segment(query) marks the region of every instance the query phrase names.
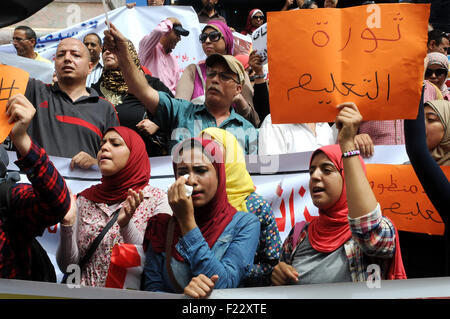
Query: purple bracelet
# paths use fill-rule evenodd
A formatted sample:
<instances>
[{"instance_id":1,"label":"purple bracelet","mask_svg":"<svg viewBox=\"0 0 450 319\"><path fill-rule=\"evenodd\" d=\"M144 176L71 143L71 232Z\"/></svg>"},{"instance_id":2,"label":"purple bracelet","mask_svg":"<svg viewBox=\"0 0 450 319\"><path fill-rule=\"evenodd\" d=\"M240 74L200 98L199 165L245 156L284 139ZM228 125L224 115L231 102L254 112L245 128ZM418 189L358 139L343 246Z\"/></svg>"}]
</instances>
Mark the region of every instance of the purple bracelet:
<instances>
[{"instance_id":1,"label":"purple bracelet","mask_svg":"<svg viewBox=\"0 0 450 319\"><path fill-rule=\"evenodd\" d=\"M360 151L358 150L353 150L346 152L342 154L342 158L347 158L352 156L359 155L360 153Z\"/></svg>"}]
</instances>

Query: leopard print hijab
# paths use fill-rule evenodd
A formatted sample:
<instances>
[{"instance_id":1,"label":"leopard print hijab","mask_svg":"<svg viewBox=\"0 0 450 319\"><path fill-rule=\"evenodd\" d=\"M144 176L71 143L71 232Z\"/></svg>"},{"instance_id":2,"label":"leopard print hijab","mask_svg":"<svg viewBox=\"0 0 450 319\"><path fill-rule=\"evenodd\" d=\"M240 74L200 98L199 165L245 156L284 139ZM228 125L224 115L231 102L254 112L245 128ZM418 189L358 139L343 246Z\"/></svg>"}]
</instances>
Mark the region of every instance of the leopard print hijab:
<instances>
[{"instance_id":1,"label":"leopard print hijab","mask_svg":"<svg viewBox=\"0 0 450 319\"><path fill-rule=\"evenodd\" d=\"M127 94L128 90L128 87L123 77L122 73L120 69L104 69L102 74L101 81L101 86L109 91L116 94L123 95ZM128 49L130 53L132 60L138 68L142 68L141 67L137 52L132 42L128 39Z\"/></svg>"}]
</instances>

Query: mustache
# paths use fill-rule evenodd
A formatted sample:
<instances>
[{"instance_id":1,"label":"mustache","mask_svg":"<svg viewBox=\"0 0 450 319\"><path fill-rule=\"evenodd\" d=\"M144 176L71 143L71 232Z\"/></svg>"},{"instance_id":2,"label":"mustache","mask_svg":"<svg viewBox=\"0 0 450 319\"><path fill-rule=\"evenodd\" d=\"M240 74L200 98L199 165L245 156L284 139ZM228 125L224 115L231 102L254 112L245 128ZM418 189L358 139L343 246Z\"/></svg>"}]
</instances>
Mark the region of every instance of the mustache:
<instances>
[{"instance_id":1,"label":"mustache","mask_svg":"<svg viewBox=\"0 0 450 319\"><path fill-rule=\"evenodd\" d=\"M207 91L214 90L221 93L221 92L220 88L214 85L212 85L208 87Z\"/></svg>"}]
</instances>

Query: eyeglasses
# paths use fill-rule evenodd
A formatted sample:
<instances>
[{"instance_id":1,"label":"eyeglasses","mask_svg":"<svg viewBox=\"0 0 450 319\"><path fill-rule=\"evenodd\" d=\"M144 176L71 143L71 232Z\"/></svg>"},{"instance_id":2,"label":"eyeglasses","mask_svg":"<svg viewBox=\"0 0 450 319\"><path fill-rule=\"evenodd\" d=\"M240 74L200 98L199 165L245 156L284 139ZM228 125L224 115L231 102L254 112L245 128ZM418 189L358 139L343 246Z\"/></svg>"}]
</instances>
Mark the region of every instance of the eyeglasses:
<instances>
[{"instance_id":1,"label":"eyeglasses","mask_svg":"<svg viewBox=\"0 0 450 319\"><path fill-rule=\"evenodd\" d=\"M252 19L264 20L264 16L253 16Z\"/></svg>"},{"instance_id":2,"label":"eyeglasses","mask_svg":"<svg viewBox=\"0 0 450 319\"><path fill-rule=\"evenodd\" d=\"M31 40L27 38L22 39L22 38L13 37L11 41L9 42L11 43L16 42L20 42L28 40Z\"/></svg>"},{"instance_id":3,"label":"eyeglasses","mask_svg":"<svg viewBox=\"0 0 450 319\"><path fill-rule=\"evenodd\" d=\"M446 76L448 74L448 70L444 68L435 69L431 69L427 68L425 73L425 77L430 77L434 74L438 77Z\"/></svg>"},{"instance_id":4,"label":"eyeglasses","mask_svg":"<svg viewBox=\"0 0 450 319\"><path fill-rule=\"evenodd\" d=\"M227 82L231 80L238 84L240 84L240 82L235 79L230 72L220 72L213 70L207 70L206 72L206 76L209 78L214 78L217 74L219 77L220 81L225 82Z\"/></svg>"},{"instance_id":5,"label":"eyeglasses","mask_svg":"<svg viewBox=\"0 0 450 319\"><path fill-rule=\"evenodd\" d=\"M216 42L220 40L222 36L223 35L219 32L217 31L213 31L209 33L202 33L199 37L200 42L203 43L209 38L211 42Z\"/></svg>"}]
</instances>

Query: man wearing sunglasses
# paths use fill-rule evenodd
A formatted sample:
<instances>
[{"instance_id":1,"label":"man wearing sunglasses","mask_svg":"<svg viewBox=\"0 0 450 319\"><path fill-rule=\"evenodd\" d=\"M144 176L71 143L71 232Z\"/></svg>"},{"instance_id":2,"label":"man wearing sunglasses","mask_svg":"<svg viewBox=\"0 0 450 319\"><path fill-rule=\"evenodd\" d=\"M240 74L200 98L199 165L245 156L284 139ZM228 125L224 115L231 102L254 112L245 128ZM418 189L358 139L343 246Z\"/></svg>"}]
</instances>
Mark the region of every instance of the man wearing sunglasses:
<instances>
[{"instance_id":1,"label":"man wearing sunglasses","mask_svg":"<svg viewBox=\"0 0 450 319\"><path fill-rule=\"evenodd\" d=\"M27 26L19 26L15 28L11 42L17 51L17 55L27 58L34 59L34 60L48 63L52 63L50 61L42 57L36 52L34 50L37 42L37 38L36 34L34 30Z\"/></svg>"},{"instance_id":2,"label":"man wearing sunglasses","mask_svg":"<svg viewBox=\"0 0 450 319\"><path fill-rule=\"evenodd\" d=\"M218 127L226 130L234 134L247 154L257 154L258 138L258 132L252 124L234 111L231 106L234 97L241 92L244 79L244 69L241 63L235 58L229 55L212 54L206 59L207 71L205 90L205 103L196 105L186 100L170 98L166 93L159 92L150 87L144 79L142 74L132 62L126 46L127 40L112 24L110 30L105 30L104 46L118 56L119 65L129 89L145 106L154 117L154 121L160 128L162 132L166 132L170 140L168 152L171 153L172 148L179 142L187 138L198 136L201 131L209 127Z\"/></svg>"},{"instance_id":3,"label":"man wearing sunglasses","mask_svg":"<svg viewBox=\"0 0 450 319\"><path fill-rule=\"evenodd\" d=\"M188 36L190 32L183 28L181 22L176 18L170 17L158 24L158 26L149 34L142 38L139 44L139 58L142 65L149 69L153 76L159 78L172 92L175 95L176 86L180 77L180 68L176 59L171 53L181 39L181 36Z\"/></svg>"}]
</instances>

